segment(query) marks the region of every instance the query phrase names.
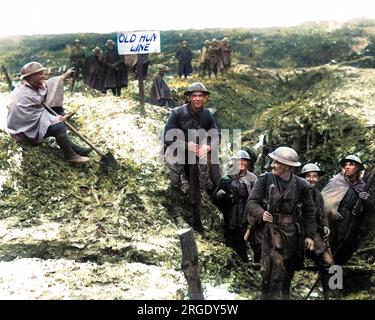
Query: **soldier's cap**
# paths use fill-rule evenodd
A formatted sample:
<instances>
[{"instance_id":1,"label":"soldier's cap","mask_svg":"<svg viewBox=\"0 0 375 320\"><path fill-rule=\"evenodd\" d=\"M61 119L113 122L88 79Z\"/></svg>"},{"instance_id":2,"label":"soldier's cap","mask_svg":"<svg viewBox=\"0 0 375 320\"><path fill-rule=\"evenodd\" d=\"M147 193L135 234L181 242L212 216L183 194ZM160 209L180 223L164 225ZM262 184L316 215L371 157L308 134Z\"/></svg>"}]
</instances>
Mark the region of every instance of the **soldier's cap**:
<instances>
[{"instance_id":1,"label":"soldier's cap","mask_svg":"<svg viewBox=\"0 0 375 320\"><path fill-rule=\"evenodd\" d=\"M224 42L228 42L230 40L226 37L225 37L221 40Z\"/></svg>"},{"instance_id":2,"label":"soldier's cap","mask_svg":"<svg viewBox=\"0 0 375 320\"><path fill-rule=\"evenodd\" d=\"M184 40L183 39L182 44L188 44L188 41Z\"/></svg>"},{"instance_id":3,"label":"soldier's cap","mask_svg":"<svg viewBox=\"0 0 375 320\"><path fill-rule=\"evenodd\" d=\"M286 147L282 146L284 147L279 147L271 153L268 154L269 157L274 160L291 167L298 167L302 165L299 161L297 152L293 149L289 147Z\"/></svg>"},{"instance_id":4,"label":"soldier's cap","mask_svg":"<svg viewBox=\"0 0 375 320\"><path fill-rule=\"evenodd\" d=\"M348 155L340 161L340 165L343 167L344 166L346 162L354 162L358 164L359 168L360 172L361 171L365 169L363 164L359 157L358 157L354 155Z\"/></svg>"},{"instance_id":5,"label":"soldier's cap","mask_svg":"<svg viewBox=\"0 0 375 320\"><path fill-rule=\"evenodd\" d=\"M167 66L160 64L157 66L159 71L168 71L169 69Z\"/></svg>"},{"instance_id":6,"label":"soldier's cap","mask_svg":"<svg viewBox=\"0 0 375 320\"><path fill-rule=\"evenodd\" d=\"M22 67L20 72L21 74L20 78L21 80L31 75L47 69L48 68L43 67L43 65L38 62L29 62Z\"/></svg>"},{"instance_id":7,"label":"soldier's cap","mask_svg":"<svg viewBox=\"0 0 375 320\"><path fill-rule=\"evenodd\" d=\"M106 42L106 44L107 46L111 44L111 45L115 45L115 43L112 39L108 39Z\"/></svg>"},{"instance_id":8,"label":"soldier's cap","mask_svg":"<svg viewBox=\"0 0 375 320\"><path fill-rule=\"evenodd\" d=\"M75 43L80 43L80 40L79 39L75 39L74 42Z\"/></svg>"},{"instance_id":9,"label":"soldier's cap","mask_svg":"<svg viewBox=\"0 0 375 320\"><path fill-rule=\"evenodd\" d=\"M209 40L205 40L204 43L204 45L209 44L210 44L210 41Z\"/></svg>"},{"instance_id":10,"label":"soldier's cap","mask_svg":"<svg viewBox=\"0 0 375 320\"><path fill-rule=\"evenodd\" d=\"M189 95L194 92L197 91L204 93L205 95L209 95L210 93L206 88L204 84L200 82L193 82L189 87L184 93L184 95Z\"/></svg>"},{"instance_id":11,"label":"soldier's cap","mask_svg":"<svg viewBox=\"0 0 375 320\"><path fill-rule=\"evenodd\" d=\"M100 47L96 47L93 49L92 50L93 53L100 52L102 51Z\"/></svg>"},{"instance_id":12,"label":"soldier's cap","mask_svg":"<svg viewBox=\"0 0 375 320\"><path fill-rule=\"evenodd\" d=\"M312 163L307 163L309 164L304 165L302 169L300 174L298 175L301 177L305 177L306 174L310 172L317 172L319 176L322 176L326 174L326 172L322 171L318 166Z\"/></svg>"}]
</instances>

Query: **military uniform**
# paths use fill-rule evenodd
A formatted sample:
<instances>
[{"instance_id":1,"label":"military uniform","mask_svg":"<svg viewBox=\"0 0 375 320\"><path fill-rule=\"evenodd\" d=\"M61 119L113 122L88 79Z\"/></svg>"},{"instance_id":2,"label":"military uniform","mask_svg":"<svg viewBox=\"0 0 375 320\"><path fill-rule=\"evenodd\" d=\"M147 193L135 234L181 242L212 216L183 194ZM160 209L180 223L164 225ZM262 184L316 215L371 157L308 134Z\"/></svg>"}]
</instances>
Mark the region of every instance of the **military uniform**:
<instances>
[{"instance_id":1,"label":"military uniform","mask_svg":"<svg viewBox=\"0 0 375 320\"><path fill-rule=\"evenodd\" d=\"M296 269L300 267L303 260L304 238L309 238L313 239L316 230L315 215L315 209L311 194L311 187L305 180L291 173L289 182L271 173L265 173L258 178L251 192L246 209L250 220L261 225L263 229L261 271L263 279L263 296L265 299L272 298L288 297L290 288L290 284ZM275 212L273 212L273 224L263 222L263 213L267 210L268 192L271 184L275 185L275 192L273 196Z\"/></svg>"}]
</instances>

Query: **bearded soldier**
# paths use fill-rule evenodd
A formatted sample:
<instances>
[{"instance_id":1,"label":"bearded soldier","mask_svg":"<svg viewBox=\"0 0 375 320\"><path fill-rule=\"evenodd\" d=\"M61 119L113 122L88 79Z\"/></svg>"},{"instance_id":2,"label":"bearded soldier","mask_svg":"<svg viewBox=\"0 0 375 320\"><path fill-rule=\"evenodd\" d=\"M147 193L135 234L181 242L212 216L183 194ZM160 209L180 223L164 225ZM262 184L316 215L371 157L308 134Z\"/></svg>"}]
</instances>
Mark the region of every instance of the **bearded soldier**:
<instances>
[{"instance_id":1,"label":"bearded soldier","mask_svg":"<svg viewBox=\"0 0 375 320\"><path fill-rule=\"evenodd\" d=\"M311 188L307 181L293 174L292 169L301 165L296 152L288 147L280 147L268 155L273 159L271 167L273 172L262 174L257 180L251 192L247 206L247 211L250 222L262 225L263 231L261 262L261 272L263 280L262 291L264 299L272 299L289 298L290 284L296 270L300 267L303 256L303 241L308 250L314 250L313 239L316 231L315 214L315 209L311 193Z\"/></svg>"}]
</instances>

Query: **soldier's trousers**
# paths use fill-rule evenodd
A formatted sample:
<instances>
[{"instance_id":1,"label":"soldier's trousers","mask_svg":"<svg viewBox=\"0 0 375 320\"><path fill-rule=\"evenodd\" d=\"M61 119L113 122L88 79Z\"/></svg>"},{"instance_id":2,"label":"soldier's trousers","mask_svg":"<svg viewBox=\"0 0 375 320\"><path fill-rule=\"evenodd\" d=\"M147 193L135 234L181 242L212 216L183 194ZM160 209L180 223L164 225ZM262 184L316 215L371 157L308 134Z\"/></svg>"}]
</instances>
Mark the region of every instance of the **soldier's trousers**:
<instances>
[{"instance_id":1,"label":"soldier's trousers","mask_svg":"<svg viewBox=\"0 0 375 320\"><path fill-rule=\"evenodd\" d=\"M171 211L171 215L174 219L178 216L182 216L183 214L181 203L182 199L181 181L181 177L184 173L188 180L189 185L190 201L194 211L199 211L201 202L201 196L199 167L197 164L193 165L185 164L176 164L172 165L168 165L169 169L170 187L170 198L169 196ZM221 176L220 177L219 165L215 164L208 164L210 179L213 184L213 191L215 187L216 187L220 180Z\"/></svg>"}]
</instances>

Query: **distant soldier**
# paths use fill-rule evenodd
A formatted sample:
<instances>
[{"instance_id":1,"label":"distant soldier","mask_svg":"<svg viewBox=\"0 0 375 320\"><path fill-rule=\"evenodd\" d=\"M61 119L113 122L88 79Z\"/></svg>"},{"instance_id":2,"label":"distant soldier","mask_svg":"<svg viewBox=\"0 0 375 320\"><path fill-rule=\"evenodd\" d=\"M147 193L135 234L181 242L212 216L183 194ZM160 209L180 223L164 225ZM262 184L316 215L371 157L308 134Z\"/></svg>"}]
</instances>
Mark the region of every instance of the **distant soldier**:
<instances>
[{"instance_id":1,"label":"distant soldier","mask_svg":"<svg viewBox=\"0 0 375 320\"><path fill-rule=\"evenodd\" d=\"M166 71L167 73L168 69L167 67L163 65L159 65L158 68L158 73L154 74L153 81L151 89L151 99L152 103L157 105L160 106L174 107L175 105L171 95L171 93L167 83L164 78L165 73Z\"/></svg>"},{"instance_id":2,"label":"distant soldier","mask_svg":"<svg viewBox=\"0 0 375 320\"><path fill-rule=\"evenodd\" d=\"M370 194L364 191L365 183L361 177L361 171L365 169L359 157L353 155L349 155L340 161L342 172L333 177L326 186L322 189L322 195L324 199L325 209L329 220L329 224L331 232L330 239L330 243L336 264L343 264L349 260L357 249L360 243L360 227L364 227L359 225L355 228L351 229L350 227L354 219L358 219L352 212L359 198L366 200Z\"/></svg>"},{"instance_id":3,"label":"distant soldier","mask_svg":"<svg viewBox=\"0 0 375 320\"><path fill-rule=\"evenodd\" d=\"M330 276L328 272L329 268L335 263L330 249L329 240L330 231L327 217L324 206L324 200L320 192L317 187L321 176L322 176L326 173L320 170L318 166L312 163L308 163L302 168L300 176L308 181L313 188L312 191L312 195L316 210L316 215L317 231L314 238L314 251L307 251L307 256L313 260L319 268L322 284L324 297L328 300L329 286L328 284Z\"/></svg>"},{"instance_id":4,"label":"distant soldier","mask_svg":"<svg viewBox=\"0 0 375 320\"><path fill-rule=\"evenodd\" d=\"M211 69L215 76L216 78L218 73L220 73L223 68L223 53L222 48L220 43L217 39L213 38L209 49L209 55L211 63Z\"/></svg>"},{"instance_id":5,"label":"distant soldier","mask_svg":"<svg viewBox=\"0 0 375 320\"><path fill-rule=\"evenodd\" d=\"M179 62L178 65L178 74L180 78L181 78L183 74L185 78L193 72L192 61L193 55L191 50L188 46L188 42L184 40L183 42L182 40L181 46L178 50L176 54L176 58L177 58Z\"/></svg>"},{"instance_id":6,"label":"distant soldier","mask_svg":"<svg viewBox=\"0 0 375 320\"><path fill-rule=\"evenodd\" d=\"M186 176L189 184L190 202L192 206L192 214L187 219L189 223L198 232L203 233L203 227L200 214L201 200L201 182L200 177L204 168L208 166L209 178L211 185L210 193L216 188L221 178L218 160L218 149L220 141L220 130L211 112L204 107L210 93L201 82L196 82L191 84L185 93L189 100L187 104L177 107L172 110L164 131L164 142L166 147L165 154L165 160L170 172L170 198L171 214L177 225L183 225L182 192L182 176Z\"/></svg>"},{"instance_id":7,"label":"distant soldier","mask_svg":"<svg viewBox=\"0 0 375 320\"><path fill-rule=\"evenodd\" d=\"M83 67L85 59L85 55L84 50L81 45L81 43L79 39L75 39L74 43L73 44L70 48L69 56L70 62L70 67L74 67L76 72L74 76L78 79L80 77Z\"/></svg>"},{"instance_id":8,"label":"distant soldier","mask_svg":"<svg viewBox=\"0 0 375 320\"><path fill-rule=\"evenodd\" d=\"M201 76L203 79L205 76L207 71L209 78L211 78L211 63L209 53L210 42L209 40L205 40L204 45L201 50L200 60Z\"/></svg>"},{"instance_id":9,"label":"distant soldier","mask_svg":"<svg viewBox=\"0 0 375 320\"><path fill-rule=\"evenodd\" d=\"M245 150L239 150L232 158L234 161L233 166L226 175L221 180L219 185L214 193L213 201L224 215L224 236L227 246L232 247L244 262L248 262L247 247L244 237L247 229L247 218L245 210L246 204L252 188L257 178L254 174L249 171L252 160L249 155Z\"/></svg>"},{"instance_id":10,"label":"distant soldier","mask_svg":"<svg viewBox=\"0 0 375 320\"><path fill-rule=\"evenodd\" d=\"M271 167L273 173L266 173L259 176L250 194L246 209L249 216L249 222L263 224L263 230L261 262L261 273L263 280L262 287L263 299L289 299L290 286L295 271L301 267L303 260L303 241L309 251L314 249L314 243L313 239L316 231L315 214L315 209L311 193L311 186L303 179L293 174L292 169L301 165L298 159L298 154L292 149L288 147L279 147L268 155L273 161Z\"/></svg>"},{"instance_id":11,"label":"distant soldier","mask_svg":"<svg viewBox=\"0 0 375 320\"><path fill-rule=\"evenodd\" d=\"M223 68L222 72L225 74L231 65L231 61L232 49L229 43L229 41L227 37L224 37L222 41L222 45L223 63Z\"/></svg>"},{"instance_id":12,"label":"distant soldier","mask_svg":"<svg viewBox=\"0 0 375 320\"><path fill-rule=\"evenodd\" d=\"M103 62L105 67L105 71L104 90L111 89L114 96L121 96L121 88L127 87L128 82L127 69L125 65L124 57L118 54L115 44L113 40L110 39L106 41L107 50L104 54L103 58Z\"/></svg>"},{"instance_id":13,"label":"distant soldier","mask_svg":"<svg viewBox=\"0 0 375 320\"><path fill-rule=\"evenodd\" d=\"M133 71L135 74L136 79L138 79L138 66L141 61L142 63L142 68L143 76L143 80L147 80L148 70L150 63L149 58L149 54L138 54L137 56L136 54L136 59L133 66Z\"/></svg>"},{"instance_id":14,"label":"distant soldier","mask_svg":"<svg viewBox=\"0 0 375 320\"><path fill-rule=\"evenodd\" d=\"M72 143L67 134L66 126L63 123L64 117L61 115L56 116L49 113L43 105L45 101L50 101L54 99L53 94L45 83L46 78L45 69L39 62L31 62L24 65L21 70L21 83L12 93L11 101L8 108L9 112L7 120L7 125L8 131L12 138L20 143L24 143L30 145L38 145L45 139L49 137L54 137L57 144L63 152L66 160L73 165L79 165L87 162L89 158L78 154L74 151ZM68 70L67 77L72 71ZM59 78L55 81L59 82Z\"/></svg>"},{"instance_id":15,"label":"distant soldier","mask_svg":"<svg viewBox=\"0 0 375 320\"><path fill-rule=\"evenodd\" d=\"M106 94L106 90L104 90L104 75L105 77L104 71L103 56L102 51L99 47L95 47L92 51L93 53L91 56L87 57L84 64L83 75L84 83L90 87L99 91Z\"/></svg>"}]
</instances>

